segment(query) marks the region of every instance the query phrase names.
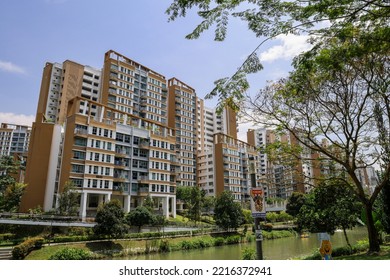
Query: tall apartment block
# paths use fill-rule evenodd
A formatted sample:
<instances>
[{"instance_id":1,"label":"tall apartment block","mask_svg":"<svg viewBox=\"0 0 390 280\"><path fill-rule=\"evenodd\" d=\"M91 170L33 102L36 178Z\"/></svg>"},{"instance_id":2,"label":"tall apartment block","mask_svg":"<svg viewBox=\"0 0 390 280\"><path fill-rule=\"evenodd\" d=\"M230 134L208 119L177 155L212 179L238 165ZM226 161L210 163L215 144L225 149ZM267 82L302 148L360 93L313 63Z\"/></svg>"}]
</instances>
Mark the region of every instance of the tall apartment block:
<instances>
[{"instance_id":1,"label":"tall apartment block","mask_svg":"<svg viewBox=\"0 0 390 280\"><path fill-rule=\"evenodd\" d=\"M165 77L152 70L113 51L109 51L105 55L103 71L69 61L62 63L47 63L43 75L35 123L33 125L26 180L29 185L22 200L21 209L26 211L39 205L46 211L55 207L57 197L62 191L67 181L72 181L81 195L80 208L80 216L85 217L91 215L95 212L99 203L115 198L119 199L126 212L141 204L144 198L149 194L155 201L156 206L165 216L176 214L175 192L176 182L175 137L174 130L167 126L167 90Z\"/></svg>"},{"instance_id":2,"label":"tall apartment block","mask_svg":"<svg viewBox=\"0 0 390 280\"><path fill-rule=\"evenodd\" d=\"M277 142L293 145L299 145L296 138L290 133L288 134L278 135L272 130L264 128L260 128L256 129L250 129L247 133L247 142L259 149L255 158L257 162L257 169L256 176L257 184L262 187L267 197L272 198L281 198L286 199L294 192L309 192L314 183L312 178L314 165L312 160L309 160L312 156L310 152L305 149L303 154L297 156L293 163L285 164L283 162L273 161L275 162L270 161L264 150L269 144Z\"/></svg>"},{"instance_id":3,"label":"tall apartment block","mask_svg":"<svg viewBox=\"0 0 390 280\"><path fill-rule=\"evenodd\" d=\"M23 125L18 125L6 123L1 123L0 128L0 157L5 156L11 156L15 159L19 161L23 165L25 165L28 149L30 138L31 131L31 127ZM24 182L25 174L25 170L19 169L19 173L15 175L15 179L19 182Z\"/></svg>"},{"instance_id":4,"label":"tall apartment block","mask_svg":"<svg viewBox=\"0 0 390 280\"><path fill-rule=\"evenodd\" d=\"M200 134L198 140L200 144L198 146L198 170L197 174L199 186L206 191L206 195L212 196L216 196L220 194L224 191L231 191L236 201L241 202L245 202L249 200L248 193L248 189L251 185L248 165L251 157L256 156L255 147L237 139L237 128L236 113L227 107L219 116L215 110L204 107L203 102L198 102L198 108L201 112L198 122L204 122L199 125L202 129L203 133Z\"/></svg>"},{"instance_id":5,"label":"tall apartment block","mask_svg":"<svg viewBox=\"0 0 390 280\"><path fill-rule=\"evenodd\" d=\"M176 132L176 157L179 168L176 180L178 185L192 187L196 187L196 174L197 128L196 115L197 117L196 94L195 90L181 81L175 78L173 78L168 81L169 95L168 110L169 108L169 126L175 128Z\"/></svg>"},{"instance_id":6,"label":"tall apartment block","mask_svg":"<svg viewBox=\"0 0 390 280\"><path fill-rule=\"evenodd\" d=\"M0 156L6 155L7 156L11 156L15 154L22 156L26 154L28 150L29 143L31 131L31 127L23 125L17 125L6 123L1 123L0 128Z\"/></svg>"}]
</instances>

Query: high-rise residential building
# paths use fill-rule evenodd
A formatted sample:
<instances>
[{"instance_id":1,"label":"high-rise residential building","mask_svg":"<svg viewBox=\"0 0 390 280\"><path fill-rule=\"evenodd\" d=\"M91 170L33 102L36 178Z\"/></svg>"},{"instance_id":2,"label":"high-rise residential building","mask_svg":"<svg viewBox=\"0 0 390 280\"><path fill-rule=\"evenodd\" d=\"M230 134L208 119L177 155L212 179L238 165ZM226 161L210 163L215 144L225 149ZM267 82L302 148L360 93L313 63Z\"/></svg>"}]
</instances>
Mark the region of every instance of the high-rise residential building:
<instances>
[{"instance_id":1,"label":"high-rise residential building","mask_svg":"<svg viewBox=\"0 0 390 280\"><path fill-rule=\"evenodd\" d=\"M198 106L202 117L197 120L201 122L201 132L198 139L202 145L198 145L198 170L197 174L199 186L206 191L206 195L211 196L217 196L224 191L231 191L236 201L241 202L245 202L249 200L248 189L251 185L249 170L248 166L250 157L256 156L255 147L237 139L237 129L236 113L228 107L219 115L215 109L204 107L202 102L198 102Z\"/></svg>"},{"instance_id":2,"label":"high-rise residential building","mask_svg":"<svg viewBox=\"0 0 390 280\"><path fill-rule=\"evenodd\" d=\"M7 156L11 156L15 154L23 156L27 153L30 138L31 130L31 126L22 125L18 125L6 123L1 123L0 128L0 156L6 155Z\"/></svg>"},{"instance_id":3,"label":"high-rise residential building","mask_svg":"<svg viewBox=\"0 0 390 280\"><path fill-rule=\"evenodd\" d=\"M18 125L6 123L1 123L0 128L0 158L3 156L10 156L19 162L20 162L21 166L25 166L27 155L30 138L31 130L31 126L22 125ZM20 168L18 172L14 175L15 179L19 182L24 182L25 174L24 168Z\"/></svg>"},{"instance_id":4,"label":"high-rise residential building","mask_svg":"<svg viewBox=\"0 0 390 280\"><path fill-rule=\"evenodd\" d=\"M83 217L93 215L99 203L115 198L121 202L126 212L142 204L143 199L149 194L155 202L155 206L165 215L175 215L176 162L175 155L175 131L167 126L167 90L165 77L152 70L113 51L105 53L104 72L66 60L63 64L47 63L44 69L36 118L33 128L26 180L29 184L21 205L22 210L26 211L39 205L46 211L55 207L57 198L68 181L73 182L81 196L79 213Z\"/></svg>"},{"instance_id":5,"label":"high-rise residential building","mask_svg":"<svg viewBox=\"0 0 390 280\"><path fill-rule=\"evenodd\" d=\"M165 76L110 49L105 55L102 70L67 60L62 63L47 63L44 68L35 122L32 128L27 165L26 178L28 186L22 199L21 210L25 211L40 206L46 211L57 207L59 196L68 182L72 182L80 196L79 214L83 218L94 215L99 204L117 198L126 212L142 204L147 195L152 198L156 209L166 216L176 214L176 186L199 187L214 196L225 190L231 190L237 202L248 200L247 189L250 185L248 170L248 160L255 155L254 147L237 139L237 117L234 111L227 108L219 115L216 110L205 107L203 100L197 98L195 89L176 78L166 80Z\"/></svg>"},{"instance_id":6,"label":"high-rise residential building","mask_svg":"<svg viewBox=\"0 0 390 280\"><path fill-rule=\"evenodd\" d=\"M176 129L176 156L180 169L176 177L177 184L181 186L196 187L196 171L197 131L197 109L196 94L195 90L176 78L171 78L168 82L169 97L168 106L169 112L168 125Z\"/></svg>"},{"instance_id":7,"label":"high-rise residential building","mask_svg":"<svg viewBox=\"0 0 390 280\"><path fill-rule=\"evenodd\" d=\"M267 198L288 198L294 192L300 192L304 193L310 191L314 184L313 175L315 171L313 163L313 154L305 148L302 153L294 157L292 157L283 162L284 159L280 160L270 160L265 150L268 145L278 142L282 144L293 145L300 145L292 133L278 135L273 130L264 128L259 128L257 129L250 129L247 133L247 142L257 147L258 151L255 158L257 163L256 179L258 185L262 187Z\"/></svg>"}]
</instances>

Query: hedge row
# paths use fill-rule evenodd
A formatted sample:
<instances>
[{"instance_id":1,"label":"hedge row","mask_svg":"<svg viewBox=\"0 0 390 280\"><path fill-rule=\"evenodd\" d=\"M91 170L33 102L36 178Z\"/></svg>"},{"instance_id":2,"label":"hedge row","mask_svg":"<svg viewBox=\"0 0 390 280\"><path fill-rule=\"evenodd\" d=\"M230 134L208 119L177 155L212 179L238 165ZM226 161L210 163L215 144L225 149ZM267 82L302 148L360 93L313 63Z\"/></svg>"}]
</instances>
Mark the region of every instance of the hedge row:
<instances>
[{"instance_id":1,"label":"hedge row","mask_svg":"<svg viewBox=\"0 0 390 280\"><path fill-rule=\"evenodd\" d=\"M332 257L346 256L351 255L368 250L369 246L368 242L358 242L358 244L352 246L352 248L348 246L338 247L333 249L332 252ZM319 252L317 252L303 259L307 260L319 260L323 259Z\"/></svg>"},{"instance_id":2,"label":"hedge row","mask_svg":"<svg viewBox=\"0 0 390 280\"><path fill-rule=\"evenodd\" d=\"M41 248L43 243L44 239L40 237L33 237L35 238L30 238L25 240L25 241L18 245L13 248L12 255L13 259L20 260L25 258L32 250Z\"/></svg>"}]
</instances>

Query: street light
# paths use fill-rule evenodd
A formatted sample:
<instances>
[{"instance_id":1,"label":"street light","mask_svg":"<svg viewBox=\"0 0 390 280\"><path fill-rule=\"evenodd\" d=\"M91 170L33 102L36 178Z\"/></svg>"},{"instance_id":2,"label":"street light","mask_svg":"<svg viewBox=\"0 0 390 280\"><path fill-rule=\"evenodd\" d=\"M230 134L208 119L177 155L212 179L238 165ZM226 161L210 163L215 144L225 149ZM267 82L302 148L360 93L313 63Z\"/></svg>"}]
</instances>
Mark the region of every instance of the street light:
<instances>
[{"instance_id":1,"label":"street light","mask_svg":"<svg viewBox=\"0 0 390 280\"><path fill-rule=\"evenodd\" d=\"M254 157L249 157L249 170L251 181L251 186L250 195L252 199L251 204L252 215L254 219L255 232L256 240L256 258L259 260L263 260L262 242L263 238L260 223L261 219L265 217L265 204L263 190L260 188L256 188L256 181L255 162Z\"/></svg>"}]
</instances>

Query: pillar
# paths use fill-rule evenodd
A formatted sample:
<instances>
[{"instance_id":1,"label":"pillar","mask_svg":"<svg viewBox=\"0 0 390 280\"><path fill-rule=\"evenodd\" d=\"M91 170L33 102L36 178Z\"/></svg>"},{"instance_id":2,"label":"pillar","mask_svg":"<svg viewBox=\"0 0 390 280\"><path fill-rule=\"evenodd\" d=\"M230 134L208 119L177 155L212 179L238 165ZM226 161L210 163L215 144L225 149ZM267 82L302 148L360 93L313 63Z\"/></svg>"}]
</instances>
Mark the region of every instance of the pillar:
<instances>
[{"instance_id":1,"label":"pillar","mask_svg":"<svg viewBox=\"0 0 390 280\"><path fill-rule=\"evenodd\" d=\"M87 197L88 193L83 192L81 193L80 202L80 210L79 215L83 222L84 220L85 222L86 216L87 201Z\"/></svg>"},{"instance_id":2,"label":"pillar","mask_svg":"<svg viewBox=\"0 0 390 280\"><path fill-rule=\"evenodd\" d=\"M125 195L124 198L124 212L126 213L130 212L131 196L129 195Z\"/></svg>"}]
</instances>

